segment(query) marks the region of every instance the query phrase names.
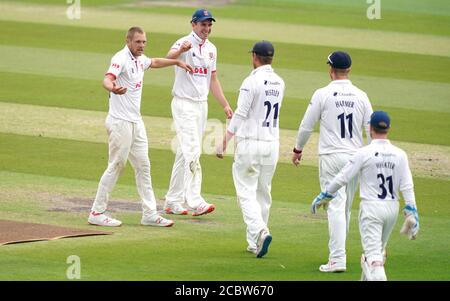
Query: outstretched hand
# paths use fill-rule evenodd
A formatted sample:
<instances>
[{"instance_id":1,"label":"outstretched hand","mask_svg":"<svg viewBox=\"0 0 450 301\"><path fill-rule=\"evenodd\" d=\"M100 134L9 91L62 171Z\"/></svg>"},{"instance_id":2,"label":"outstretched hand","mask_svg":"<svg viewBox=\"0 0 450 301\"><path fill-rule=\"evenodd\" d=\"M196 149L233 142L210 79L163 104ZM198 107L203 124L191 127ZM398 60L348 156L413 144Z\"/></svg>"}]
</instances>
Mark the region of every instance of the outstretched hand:
<instances>
[{"instance_id":1,"label":"outstretched hand","mask_svg":"<svg viewBox=\"0 0 450 301\"><path fill-rule=\"evenodd\" d=\"M193 73L194 71L193 67L191 65L187 64L182 61L178 60L177 65L179 67L190 73Z\"/></svg>"},{"instance_id":2,"label":"outstretched hand","mask_svg":"<svg viewBox=\"0 0 450 301\"><path fill-rule=\"evenodd\" d=\"M127 92L127 88L119 86L118 87L114 81L113 83L113 87L111 91L113 93L118 95L122 95L126 93Z\"/></svg>"}]
</instances>

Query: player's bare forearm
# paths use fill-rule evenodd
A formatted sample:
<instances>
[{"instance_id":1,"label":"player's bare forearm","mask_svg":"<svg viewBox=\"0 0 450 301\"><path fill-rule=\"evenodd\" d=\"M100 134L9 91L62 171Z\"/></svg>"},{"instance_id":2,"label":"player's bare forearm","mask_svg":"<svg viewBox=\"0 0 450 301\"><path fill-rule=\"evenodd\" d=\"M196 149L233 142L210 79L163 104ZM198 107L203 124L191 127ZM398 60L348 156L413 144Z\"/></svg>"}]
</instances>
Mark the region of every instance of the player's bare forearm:
<instances>
[{"instance_id":1,"label":"player's bare forearm","mask_svg":"<svg viewBox=\"0 0 450 301\"><path fill-rule=\"evenodd\" d=\"M182 53L181 49L176 49L178 50L172 49L174 50L170 50L166 56L167 59L178 59L178 58L181 54Z\"/></svg>"},{"instance_id":2,"label":"player's bare forearm","mask_svg":"<svg viewBox=\"0 0 450 301\"><path fill-rule=\"evenodd\" d=\"M110 77L106 76L105 77L102 84L105 89L109 92L111 92L114 86L113 80Z\"/></svg>"},{"instance_id":3,"label":"player's bare forearm","mask_svg":"<svg viewBox=\"0 0 450 301\"><path fill-rule=\"evenodd\" d=\"M176 59L158 58L152 58L152 61L151 68L162 68L170 66L177 65L177 61Z\"/></svg>"},{"instance_id":4,"label":"player's bare forearm","mask_svg":"<svg viewBox=\"0 0 450 301\"><path fill-rule=\"evenodd\" d=\"M187 71L192 73L194 71L193 70L192 66L189 65L180 60L176 59L157 58L153 58L152 61L151 67L154 68L162 68L175 65Z\"/></svg>"},{"instance_id":5,"label":"player's bare forearm","mask_svg":"<svg viewBox=\"0 0 450 301\"><path fill-rule=\"evenodd\" d=\"M115 78L111 75L110 74L106 75L103 81L103 87L109 92L120 95L125 94L127 90L127 88L119 86L117 86L115 82Z\"/></svg>"},{"instance_id":6,"label":"player's bare forearm","mask_svg":"<svg viewBox=\"0 0 450 301\"><path fill-rule=\"evenodd\" d=\"M232 118L233 112L224 94L219 80L218 80L216 72L212 72L214 73L211 76L211 80L210 89L213 95L219 103L223 108L224 112L228 119Z\"/></svg>"}]
</instances>

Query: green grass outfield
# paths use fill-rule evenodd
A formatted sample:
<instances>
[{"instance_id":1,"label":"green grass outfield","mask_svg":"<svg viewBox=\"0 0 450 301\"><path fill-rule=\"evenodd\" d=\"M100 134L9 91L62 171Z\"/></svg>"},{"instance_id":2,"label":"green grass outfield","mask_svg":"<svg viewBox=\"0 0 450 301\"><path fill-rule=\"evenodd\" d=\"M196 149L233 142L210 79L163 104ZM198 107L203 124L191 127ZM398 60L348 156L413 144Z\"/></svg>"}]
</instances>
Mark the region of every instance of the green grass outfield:
<instances>
[{"instance_id":1,"label":"green grass outfield","mask_svg":"<svg viewBox=\"0 0 450 301\"><path fill-rule=\"evenodd\" d=\"M389 280L449 280L450 178L450 7L445 0L424 1L414 0L382 1L382 20L366 19L367 1L286 0L278 1L239 0L229 4L211 8L216 20L211 38L218 48L218 72L226 95L234 108L240 83L252 71L248 51L256 40L267 39L275 42L276 54L273 66L286 82L287 88L280 123L285 139L282 147L289 148L296 130L314 90L328 83L326 56L335 49L347 50L353 57L352 81L368 93L374 108L388 111L392 117L392 140L405 148L412 160L416 194L421 220L421 231L417 240L411 242L398 233L403 219L400 215L388 246L389 257L386 269ZM163 57L176 39L190 32L189 18L195 8L177 5L178 1L168 1L166 6L152 5L153 1L107 0L82 1L82 20L68 20L65 16L66 0L19 0L0 3L0 122L0 218L92 229L86 222L88 211L83 211L93 199L99 179L107 163L107 147L103 124L108 106L106 93L100 84L112 55L122 48L125 31L132 25L142 25L147 31L149 42L146 52L149 56ZM113 209L126 202L131 209L118 209L113 215L125 222L113 235L0 246L0 280L66 280L67 256L78 255L81 259L81 280L358 280L360 275L359 259L361 250L357 221L358 198L354 205L348 246L347 273L323 274L316 269L327 260L328 231L325 212L313 217L309 212L310 201L319 191L316 157L305 153L305 165L297 169L288 163L288 153L283 153L273 182L273 203L270 226L274 239L267 257L258 260L246 252L245 229L240 210L237 205L231 174L232 157L228 156L222 161L209 154L202 157L204 195L218 206L213 214L198 218L175 216L176 225L169 229L139 226L140 214L132 170L129 166L113 192L111 205ZM161 199L167 190L174 155L170 150L170 118L170 106L173 69L146 72L142 109L150 139L152 178L157 198ZM209 118L224 121L222 112L214 99L210 99ZM309 153L317 152L311 145Z\"/></svg>"}]
</instances>

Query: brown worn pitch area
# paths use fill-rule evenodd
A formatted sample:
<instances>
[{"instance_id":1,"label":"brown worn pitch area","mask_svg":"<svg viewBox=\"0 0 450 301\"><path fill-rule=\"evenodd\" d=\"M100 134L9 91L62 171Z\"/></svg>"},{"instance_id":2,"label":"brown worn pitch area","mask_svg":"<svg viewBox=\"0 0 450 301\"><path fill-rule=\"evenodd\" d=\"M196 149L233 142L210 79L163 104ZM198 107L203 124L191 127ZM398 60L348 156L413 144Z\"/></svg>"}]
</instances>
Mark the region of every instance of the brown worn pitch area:
<instances>
[{"instance_id":1,"label":"brown worn pitch area","mask_svg":"<svg viewBox=\"0 0 450 301\"><path fill-rule=\"evenodd\" d=\"M27 242L47 240L53 240L63 238L96 235L105 235L112 234L112 232L106 232L72 228L62 227L50 225L4 220L0 220L0 245Z\"/></svg>"}]
</instances>

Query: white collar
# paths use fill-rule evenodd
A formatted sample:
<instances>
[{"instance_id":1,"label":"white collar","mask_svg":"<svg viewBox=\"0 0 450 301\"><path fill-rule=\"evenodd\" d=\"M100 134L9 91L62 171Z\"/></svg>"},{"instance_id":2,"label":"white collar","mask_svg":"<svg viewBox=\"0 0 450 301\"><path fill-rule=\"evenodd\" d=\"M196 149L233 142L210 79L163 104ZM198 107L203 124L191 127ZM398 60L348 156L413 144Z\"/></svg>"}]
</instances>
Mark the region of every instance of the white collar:
<instances>
[{"instance_id":1,"label":"white collar","mask_svg":"<svg viewBox=\"0 0 450 301\"><path fill-rule=\"evenodd\" d=\"M128 56L133 60L138 60L139 58L138 56L136 59L136 56L135 58L131 51L128 47L129 46L125 45L124 49L127 53Z\"/></svg>"},{"instance_id":2,"label":"white collar","mask_svg":"<svg viewBox=\"0 0 450 301\"><path fill-rule=\"evenodd\" d=\"M389 139L374 139L371 141L371 145L372 143L375 144L391 144Z\"/></svg>"},{"instance_id":3,"label":"white collar","mask_svg":"<svg viewBox=\"0 0 450 301\"><path fill-rule=\"evenodd\" d=\"M351 81L348 79L342 79L340 80L334 80L330 82L333 84L351 84Z\"/></svg>"},{"instance_id":4,"label":"white collar","mask_svg":"<svg viewBox=\"0 0 450 301\"><path fill-rule=\"evenodd\" d=\"M271 65L269 64L265 64L267 65L263 65L256 68L252 71L252 74L254 74L259 71L273 72L273 69Z\"/></svg>"}]
</instances>

